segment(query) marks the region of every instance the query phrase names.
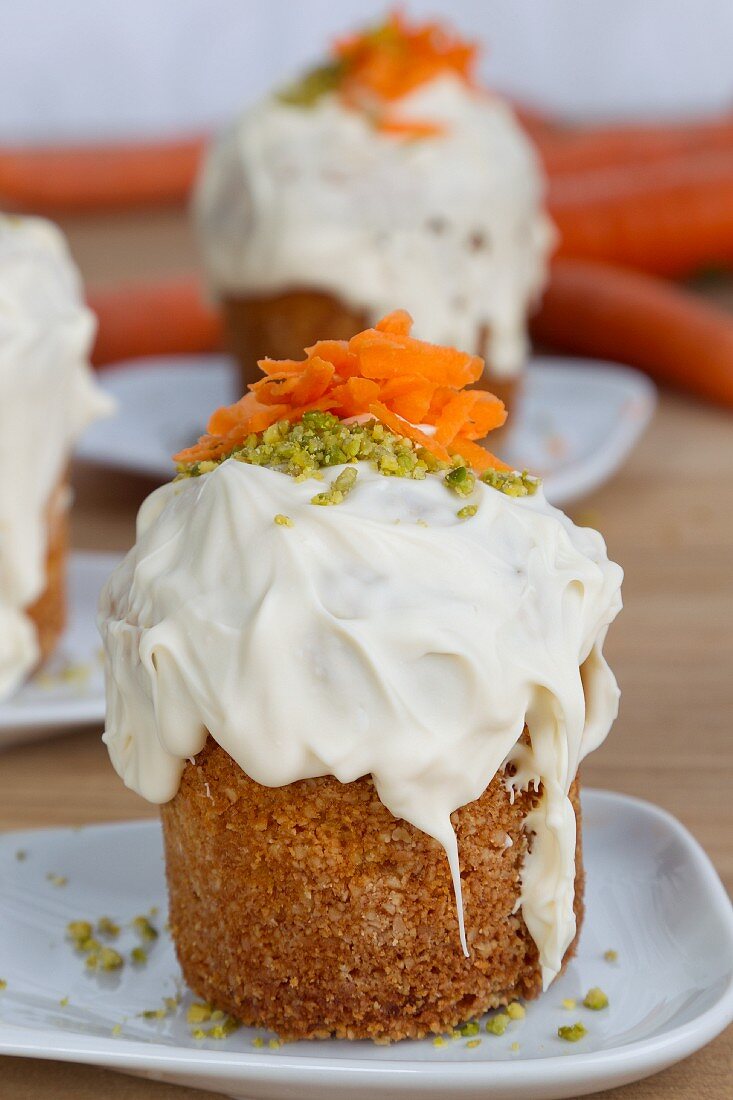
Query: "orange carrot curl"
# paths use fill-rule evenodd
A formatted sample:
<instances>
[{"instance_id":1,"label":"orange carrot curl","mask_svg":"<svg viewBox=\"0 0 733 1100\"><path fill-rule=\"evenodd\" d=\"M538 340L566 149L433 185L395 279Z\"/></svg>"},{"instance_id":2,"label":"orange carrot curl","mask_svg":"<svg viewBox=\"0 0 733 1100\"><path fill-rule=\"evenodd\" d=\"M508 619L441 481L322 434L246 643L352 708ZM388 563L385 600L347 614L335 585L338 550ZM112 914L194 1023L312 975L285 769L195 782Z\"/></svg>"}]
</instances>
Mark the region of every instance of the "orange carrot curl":
<instances>
[{"instance_id":1,"label":"orange carrot curl","mask_svg":"<svg viewBox=\"0 0 733 1100\"><path fill-rule=\"evenodd\" d=\"M258 363L265 377L248 387L249 392L234 405L218 409L209 420L208 431L197 444L173 456L176 462L186 464L222 459L253 434L260 433L278 421L298 422L309 411L327 411L340 418L369 417L379 421L390 431L411 440L445 462L458 455L479 473L489 468L510 469L476 443L507 420L503 403L490 392L464 388L481 378L484 366L482 358L448 347L434 345L411 337L412 318L403 310L391 312L374 326L345 341L322 340L306 350L304 361L263 359Z\"/></svg>"}]
</instances>

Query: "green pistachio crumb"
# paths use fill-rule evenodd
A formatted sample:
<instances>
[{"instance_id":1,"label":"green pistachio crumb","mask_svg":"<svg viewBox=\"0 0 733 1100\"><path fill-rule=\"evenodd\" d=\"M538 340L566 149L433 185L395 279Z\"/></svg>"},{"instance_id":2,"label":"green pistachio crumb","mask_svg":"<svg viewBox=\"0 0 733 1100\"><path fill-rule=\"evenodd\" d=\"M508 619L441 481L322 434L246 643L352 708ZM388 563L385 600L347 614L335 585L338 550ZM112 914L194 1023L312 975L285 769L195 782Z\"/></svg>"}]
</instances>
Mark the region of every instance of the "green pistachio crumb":
<instances>
[{"instance_id":1,"label":"green pistachio crumb","mask_svg":"<svg viewBox=\"0 0 733 1100\"><path fill-rule=\"evenodd\" d=\"M479 1025L476 1021L471 1021L458 1029L462 1037L469 1038L478 1035L480 1030Z\"/></svg>"},{"instance_id":2,"label":"green pistachio crumb","mask_svg":"<svg viewBox=\"0 0 733 1100\"><path fill-rule=\"evenodd\" d=\"M454 1040L460 1039L462 1037L460 1031L456 1029L454 1029L450 1034L450 1038Z\"/></svg>"},{"instance_id":3,"label":"green pistachio crumb","mask_svg":"<svg viewBox=\"0 0 733 1100\"><path fill-rule=\"evenodd\" d=\"M476 515L478 511L478 505L473 504L471 505L467 505L461 508L457 513L458 518L465 519L470 518Z\"/></svg>"},{"instance_id":4,"label":"green pistachio crumb","mask_svg":"<svg viewBox=\"0 0 733 1100\"><path fill-rule=\"evenodd\" d=\"M516 1041L511 1044L510 1049L511 1051L515 1053L519 1051L520 1050L520 1046L519 1042Z\"/></svg>"},{"instance_id":5,"label":"green pistachio crumb","mask_svg":"<svg viewBox=\"0 0 733 1100\"><path fill-rule=\"evenodd\" d=\"M146 964L148 960L148 954L142 947L136 946L131 950L130 955L131 961L135 964L141 966Z\"/></svg>"},{"instance_id":6,"label":"green pistachio crumb","mask_svg":"<svg viewBox=\"0 0 733 1100\"><path fill-rule=\"evenodd\" d=\"M287 527L294 527L294 522L289 516L279 513L274 516L274 523L277 525Z\"/></svg>"},{"instance_id":7,"label":"green pistachio crumb","mask_svg":"<svg viewBox=\"0 0 733 1100\"><path fill-rule=\"evenodd\" d=\"M562 1007L567 1010L571 1011L575 1009L577 1005L577 1001L572 998L567 998L562 1001Z\"/></svg>"},{"instance_id":8,"label":"green pistachio crumb","mask_svg":"<svg viewBox=\"0 0 733 1100\"><path fill-rule=\"evenodd\" d=\"M607 1007L609 1003L607 995L598 987L594 987L589 989L583 1001L583 1005L588 1008L595 1011L601 1010Z\"/></svg>"},{"instance_id":9,"label":"green pistachio crumb","mask_svg":"<svg viewBox=\"0 0 733 1100\"><path fill-rule=\"evenodd\" d=\"M158 938L158 932L145 915L141 915L134 918L132 922L133 929L142 940L147 942L151 942Z\"/></svg>"},{"instance_id":10,"label":"green pistachio crumb","mask_svg":"<svg viewBox=\"0 0 733 1100\"><path fill-rule=\"evenodd\" d=\"M526 1014L526 1010L523 1005L518 1002L512 1002L507 1007L506 1011L511 1020L517 1020L525 1018Z\"/></svg>"},{"instance_id":11,"label":"green pistachio crumb","mask_svg":"<svg viewBox=\"0 0 733 1100\"><path fill-rule=\"evenodd\" d=\"M272 1038L268 1040L268 1047L271 1049L279 1049L282 1045L282 1041L276 1038Z\"/></svg>"},{"instance_id":12,"label":"green pistachio crumb","mask_svg":"<svg viewBox=\"0 0 733 1100\"><path fill-rule=\"evenodd\" d=\"M488 1020L485 1026L485 1030L489 1033L498 1036L502 1036L505 1032L510 1021L510 1017L504 1013L499 1013Z\"/></svg>"},{"instance_id":13,"label":"green pistachio crumb","mask_svg":"<svg viewBox=\"0 0 733 1100\"><path fill-rule=\"evenodd\" d=\"M582 1039L588 1033L582 1022L577 1022L572 1025L566 1025L558 1027L557 1033L559 1038L568 1042L576 1042Z\"/></svg>"},{"instance_id":14,"label":"green pistachio crumb","mask_svg":"<svg viewBox=\"0 0 733 1100\"><path fill-rule=\"evenodd\" d=\"M465 497L471 496L475 488L476 480L475 474L467 467L462 465L453 468L446 474L444 479L447 486L459 495Z\"/></svg>"},{"instance_id":15,"label":"green pistachio crumb","mask_svg":"<svg viewBox=\"0 0 733 1100\"><path fill-rule=\"evenodd\" d=\"M441 1036L436 1036L432 1041L434 1047L438 1048L446 1045L445 1039Z\"/></svg>"},{"instance_id":16,"label":"green pistachio crumb","mask_svg":"<svg viewBox=\"0 0 733 1100\"><path fill-rule=\"evenodd\" d=\"M306 108L313 107L321 97L337 89L344 74L345 69L343 61L337 60L311 69L302 76L295 82L281 89L277 94L277 98L281 103L291 106Z\"/></svg>"},{"instance_id":17,"label":"green pistachio crumb","mask_svg":"<svg viewBox=\"0 0 733 1100\"><path fill-rule=\"evenodd\" d=\"M353 487L357 479L358 471L353 467L346 467L334 480L329 489L315 495L311 500L311 504L322 506L341 504Z\"/></svg>"},{"instance_id":18,"label":"green pistachio crumb","mask_svg":"<svg viewBox=\"0 0 733 1100\"><path fill-rule=\"evenodd\" d=\"M6 990L7 986L7 980L5 979L0 979L0 991Z\"/></svg>"},{"instance_id":19,"label":"green pistachio crumb","mask_svg":"<svg viewBox=\"0 0 733 1100\"><path fill-rule=\"evenodd\" d=\"M211 1010L210 1006L204 1003L192 1003L187 1010L187 1022L190 1024L196 1024L208 1021L211 1017Z\"/></svg>"},{"instance_id":20,"label":"green pistachio crumb","mask_svg":"<svg viewBox=\"0 0 733 1100\"><path fill-rule=\"evenodd\" d=\"M191 1036L196 1040L202 1040L206 1038L207 1034L206 1030L199 1028L192 1030Z\"/></svg>"},{"instance_id":21,"label":"green pistachio crumb","mask_svg":"<svg viewBox=\"0 0 733 1100\"><path fill-rule=\"evenodd\" d=\"M120 1024L116 1024L111 1028L111 1033L113 1037L117 1037L121 1035L122 1029Z\"/></svg>"},{"instance_id":22,"label":"green pistachio crumb","mask_svg":"<svg viewBox=\"0 0 733 1100\"><path fill-rule=\"evenodd\" d=\"M165 1008L158 1008L156 1009L149 1009L141 1011L139 1014L143 1019L152 1020L165 1018L168 1014Z\"/></svg>"},{"instance_id":23,"label":"green pistachio crumb","mask_svg":"<svg viewBox=\"0 0 733 1100\"><path fill-rule=\"evenodd\" d=\"M513 471L501 471L491 468L481 475L482 482L512 497L521 497L534 495L541 484L540 479L532 476L526 470L521 472Z\"/></svg>"},{"instance_id":24,"label":"green pistachio crumb","mask_svg":"<svg viewBox=\"0 0 733 1100\"><path fill-rule=\"evenodd\" d=\"M609 949L604 952L604 958L607 962L612 963L616 962L618 959L618 952L613 949Z\"/></svg>"},{"instance_id":25,"label":"green pistachio crumb","mask_svg":"<svg viewBox=\"0 0 733 1100\"><path fill-rule=\"evenodd\" d=\"M264 1039L261 1037L255 1037L251 1042L252 1046L258 1049L264 1048Z\"/></svg>"},{"instance_id":26,"label":"green pistachio crumb","mask_svg":"<svg viewBox=\"0 0 733 1100\"><path fill-rule=\"evenodd\" d=\"M477 1047L482 1043L480 1038L469 1040L466 1044L466 1049L472 1049Z\"/></svg>"},{"instance_id":27,"label":"green pistachio crumb","mask_svg":"<svg viewBox=\"0 0 733 1100\"><path fill-rule=\"evenodd\" d=\"M124 964L124 959L118 952L107 946L101 946L97 949L92 949L86 959L86 967L92 970L113 971L122 968Z\"/></svg>"},{"instance_id":28,"label":"green pistachio crumb","mask_svg":"<svg viewBox=\"0 0 733 1100\"><path fill-rule=\"evenodd\" d=\"M90 922L81 920L69 922L66 929L67 938L71 940L77 950L85 950L85 945L91 941L93 943L97 942L92 940L93 927Z\"/></svg>"},{"instance_id":29,"label":"green pistachio crumb","mask_svg":"<svg viewBox=\"0 0 733 1100\"><path fill-rule=\"evenodd\" d=\"M112 921L109 917L103 916L98 920L96 930L100 934L114 939L120 934L120 927Z\"/></svg>"},{"instance_id":30,"label":"green pistachio crumb","mask_svg":"<svg viewBox=\"0 0 733 1100\"><path fill-rule=\"evenodd\" d=\"M47 880L55 887L62 887L66 886L68 882L68 877L49 872L46 876Z\"/></svg>"},{"instance_id":31,"label":"green pistachio crumb","mask_svg":"<svg viewBox=\"0 0 733 1100\"><path fill-rule=\"evenodd\" d=\"M69 996L65 996L59 1000L59 1005L62 1007L67 1007L69 1003Z\"/></svg>"},{"instance_id":32,"label":"green pistachio crumb","mask_svg":"<svg viewBox=\"0 0 733 1100\"><path fill-rule=\"evenodd\" d=\"M22 849L18 849L15 854L15 859L20 862L27 860L27 851Z\"/></svg>"}]
</instances>

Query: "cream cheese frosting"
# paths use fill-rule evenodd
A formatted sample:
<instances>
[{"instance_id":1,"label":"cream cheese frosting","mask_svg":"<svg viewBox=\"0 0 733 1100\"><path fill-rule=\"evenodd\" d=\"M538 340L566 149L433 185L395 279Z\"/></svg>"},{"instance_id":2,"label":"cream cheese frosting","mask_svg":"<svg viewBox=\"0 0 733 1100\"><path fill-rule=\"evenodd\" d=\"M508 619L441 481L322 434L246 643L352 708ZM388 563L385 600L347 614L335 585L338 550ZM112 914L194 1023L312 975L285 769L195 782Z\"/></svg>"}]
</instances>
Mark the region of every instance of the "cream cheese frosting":
<instances>
[{"instance_id":1,"label":"cream cheese frosting","mask_svg":"<svg viewBox=\"0 0 733 1100\"><path fill-rule=\"evenodd\" d=\"M317 508L310 499L324 484L229 459L204 476L166 484L148 498L139 512L136 544L109 580L101 599L99 623L106 653L107 689L106 743L115 768L128 786L155 803L175 796L186 759L195 757L210 734L254 781L273 787L329 773L345 784L369 773L386 808L438 840L449 859L465 951L458 852L450 814L481 795L495 774L511 761L517 768L509 787L541 786L541 799L526 824L534 835L522 876L520 906L537 946L545 985L556 975L575 932L574 895L575 818L568 794L581 759L604 739L617 712L619 689L601 653L607 628L620 609L621 569L609 560L600 534L576 526L538 494L515 499L479 482L471 498L478 511L469 520L457 517L462 501L434 474L421 481L383 476L361 461L355 486L341 505ZM292 527L274 522L276 514L289 517ZM520 742L526 723L532 743ZM344 468L324 471L329 481Z\"/></svg>"},{"instance_id":2,"label":"cream cheese frosting","mask_svg":"<svg viewBox=\"0 0 733 1100\"><path fill-rule=\"evenodd\" d=\"M511 377L522 367L527 352L526 315L543 284L554 233L543 209L543 180L533 148L503 100L470 88L454 74L444 74L416 89L396 103L400 119L437 122L445 127L441 135L409 141L378 133L363 113L347 108L333 92L307 108L285 104L273 96L249 109L219 137L209 152L197 190L195 208L204 262L214 292L220 296L254 296L307 287L326 291L366 314L370 324L399 302L414 316L416 337L436 343L479 350L482 334L489 333L487 361L494 375Z\"/></svg>"},{"instance_id":3,"label":"cream cheese frosting","mask_svg":"<svg viewBox=\"0 0 733 1100\"><path fill-rule=\"evenodd\" d=\"M5 472L0 482L0 699L13 691L39 659L35 628L24 610L38 598L45 586L48 512L74 442L88 422L111 411L110 401L96 386L87 360L96 327L93 315L84 305L79 277L59 229L44 219L0 215L0 467Z\"/></svg>"}]
</instances>

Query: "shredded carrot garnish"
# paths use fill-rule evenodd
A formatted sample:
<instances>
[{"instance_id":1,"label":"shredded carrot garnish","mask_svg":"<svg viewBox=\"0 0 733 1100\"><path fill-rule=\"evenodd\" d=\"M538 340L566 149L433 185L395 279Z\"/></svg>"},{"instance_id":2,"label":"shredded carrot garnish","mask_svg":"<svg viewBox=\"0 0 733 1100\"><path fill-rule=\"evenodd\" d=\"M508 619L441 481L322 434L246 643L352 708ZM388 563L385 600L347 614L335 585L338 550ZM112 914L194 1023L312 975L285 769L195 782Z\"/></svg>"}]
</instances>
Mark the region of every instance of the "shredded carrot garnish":
<instances>
[{"instance_id":1,"label":"shredded carrot garnish","mask_svg":"<svg viewBox=\"0 0 733 1100\"><path fill-rule=\"evenodd\" d=\"M465 41L437 22L428 22L422 25L410 24L400 11L393 11L382 25L336 41L333 49L343 71L340 90L346 100L360 106L374 100L389 101L397 100L440 74L453 73L470 85L473 80L473 71L478 51L477 44Z\"/></svg>"},{"instance_id":2,"label":"shredded carrot garnish","mask_svg":"<svg viewBox=\"0 0 733 1100\"><path fill-rule=\"evenodd\" d=\"M489 468L509 469L475 442L503 424L507 416L503 403L490 392L464 388L481 378L484 360L462 351L421 341L410 335L412 320L407 312L398 309L348 341L322 340L306 350L303 362L260 360L263 378L249 386L249 392L236 404L218 409L209 420L208 431L196 445L174 456L176 462L186 465L223 458L242 444L250 435L260 433L278 421L299 422L307 411L322 410L342 419L357 417L376 418L391 432L408 438L444 462L457 455L480 473Z\"/></svg>"}]
</instances>

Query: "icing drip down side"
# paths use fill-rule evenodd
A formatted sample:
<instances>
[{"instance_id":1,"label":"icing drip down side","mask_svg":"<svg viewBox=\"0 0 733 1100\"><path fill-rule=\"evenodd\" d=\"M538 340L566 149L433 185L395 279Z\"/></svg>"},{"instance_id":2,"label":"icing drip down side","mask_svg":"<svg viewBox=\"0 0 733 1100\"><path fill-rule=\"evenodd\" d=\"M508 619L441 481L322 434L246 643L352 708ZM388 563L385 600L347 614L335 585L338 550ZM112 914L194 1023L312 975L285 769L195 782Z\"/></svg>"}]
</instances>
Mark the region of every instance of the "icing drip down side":
<instances>
[{"instance_id":1,"label":"icing drip down side","mask_svg":"<svg viewBox=\"0 0 733 1100\"><path fill-rule=\"evenodd\" d=\"M606 629L620 609L621 568L608 560L601 535L575 526L541 495L515 499L478 482L474 517L458 518L456 498L435 475L420 481L382 476L366 463L357 463L359 478L338 507L313 507L314 480L299 482L274 470L229 460L204 476L163 486L148 498L138 516L138 542L112 576L101 598L100 627L107 656L108 706L105 739L114 765L128 786L155 803L174 797L186 759L201 751L209 732L253 780L272 787L330 773L344 784L370 773L385 807L441 842L450 860L464 945L457 844L449 815L480 796L498 770L517 752L515 784L539 780L543 795L528 824L535 835L522 878L521 911L539 950L545 985L555 976L576 930L573 909L575 818L567 795L581 758L604 738L617 712L618 689L601 652ZM518 745L527 723L532 745Z\"/></svg>"}]
</instances>

